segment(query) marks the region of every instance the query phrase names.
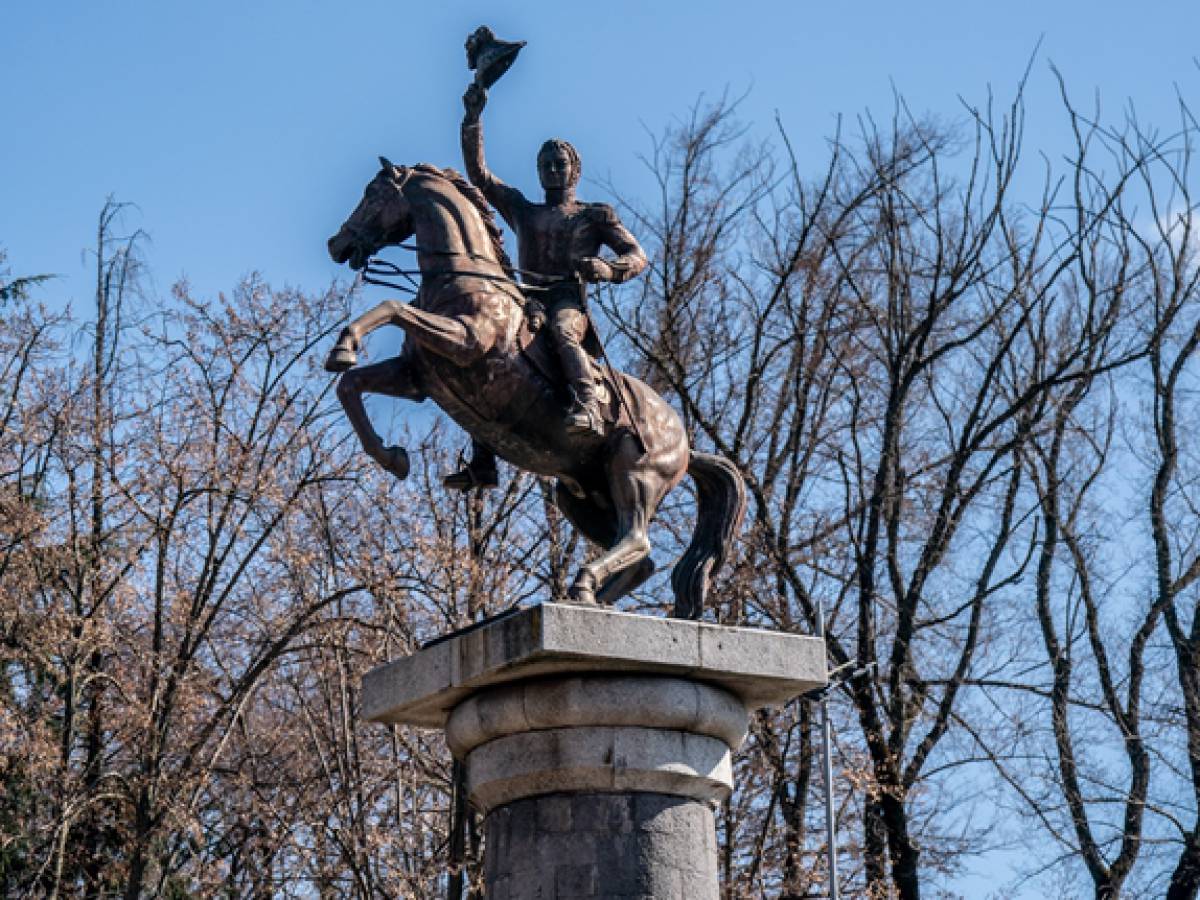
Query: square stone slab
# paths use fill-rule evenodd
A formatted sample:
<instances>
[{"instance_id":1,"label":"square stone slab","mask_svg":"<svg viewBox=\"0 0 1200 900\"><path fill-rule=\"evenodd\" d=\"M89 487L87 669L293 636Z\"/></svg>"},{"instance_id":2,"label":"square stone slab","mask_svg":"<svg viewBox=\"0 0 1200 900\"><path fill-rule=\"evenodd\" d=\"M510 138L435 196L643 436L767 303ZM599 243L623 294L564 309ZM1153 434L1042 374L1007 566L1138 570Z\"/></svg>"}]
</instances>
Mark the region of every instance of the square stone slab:
<instances>
[{"instance_id":1,"label":"square stone slab","mask_svg":"<svg viewBox=\"0 0 1200 900\"><path fill-rule=\"evenodd\" d=\"M798 695L826 685L827 671L823 642L819 638L751 628L730 627L685 620L629 614L605 608L545 603L522 609L448 637L421 650L368 672L363 681L363 716L372 721L442 728L452 708L483 687L550 674L614 672L684 676L722 687L737 695L748 709L782 705Z\"/></svg>"}]
</instances>

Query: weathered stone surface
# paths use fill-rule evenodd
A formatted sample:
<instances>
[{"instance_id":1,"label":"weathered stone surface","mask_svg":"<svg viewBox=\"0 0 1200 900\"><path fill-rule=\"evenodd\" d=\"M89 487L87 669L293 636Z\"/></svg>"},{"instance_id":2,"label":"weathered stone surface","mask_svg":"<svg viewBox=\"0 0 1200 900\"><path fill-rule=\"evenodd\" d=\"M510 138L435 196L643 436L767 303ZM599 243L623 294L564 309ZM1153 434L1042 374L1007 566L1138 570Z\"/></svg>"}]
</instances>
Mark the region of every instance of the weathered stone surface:
<instances>
[{"instance_id":1,"label":"weathered stone surface","mask_svg":"<svg viewBox=\"0 0 1200 900\"><path fill-rule=\"evenodd\" d=\"M531 607L371 671L363 680L363 714L370 720L443 728L451 710L477 691L487 686L561 673L623 672L674 675L721 687L737 696L748 709L779 705L827 681L823 645L818 638L616 612L610 609L547 603Z\"/></svg>"},{"instance_id":2,"label":"weathered stone surface","mask_svg":"<svg viewBox=\"0 0 1200 900\"><path fill-rule=\"evenodd\" d=\"M712 810L706 803L662 794L661 793L549 795L517 801L494 810L485 821L486 844L485 877L488 900L572 900L585 897L597 900L714 900L718 897L717 848ZM557 827L568 813L572 823L569 831Z\"/></svg>"},{"instance_id":3,"label":"weathered stone surface","mask_svg":"<svg viewBox=\"0 0 1200 900\"><path fill-rule=\"evenodd\" d=\"M543 678L484 689L455 707L446 724L447 744L459 759L483 743L513 734L557 728L584 726L629 726L676 730L718 738L734 750L741 744L747 730L747 710L733 693L708 684L667 676L642 676L617 673L609 675L583 675L558 678Z\"/></svg>"},{"instance_id":4,"label":"weathered stone surface","mask_svg":"<svg viewBox=\"0 0 1200 900\"><path fill-rule=\"evenodd\" d=\"M717 896L717 851L711 804L728 796L732 782L731 753L743 740L751 710L782 703L827 682L822 643L814 638L621 613L601 608L544 603L487 623L369 673L363 684L364 715L373 720L445 728L450 748L464 762L471 804L486 814L485 874L488 900L635 898L646 900L714 900Z\"/></svg>"},{"instance_id":5,"label":"weathered stone surface","mask_svg":"<svg viewBox=\"0 0 1200 900\"><path fill-rule=\"evenodd\" d=\"M614 726L553 729L514 734L485 743L466 756L468 792L472 805L484 812L525 797L556 792L651 792L672 794L704 801L718 801L727 797L733 785L729 745L719 739L675 730Z\"/></svg>"}]
</instances>

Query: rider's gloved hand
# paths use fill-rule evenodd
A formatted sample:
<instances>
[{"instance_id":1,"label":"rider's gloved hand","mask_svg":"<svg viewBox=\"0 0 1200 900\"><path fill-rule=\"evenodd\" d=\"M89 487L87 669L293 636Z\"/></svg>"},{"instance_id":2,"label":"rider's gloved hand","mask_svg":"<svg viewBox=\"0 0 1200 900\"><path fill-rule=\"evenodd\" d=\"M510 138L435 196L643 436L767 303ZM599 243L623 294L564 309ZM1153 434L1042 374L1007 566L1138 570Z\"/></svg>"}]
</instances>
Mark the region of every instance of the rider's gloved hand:
<instances>
[{"instance_id":1,"label":"rider's gloved hand","mask_svg":"<svg viewBox=\"0 0 1200 900\"><path fill-rule=\"evenodd\" d=\"M539 301L529 297L525 302L524 307L524 312L527 319L532 330L536 331L545 325L547 318L545 306Z\"/></svg>"},{"instance_id":2,"label":"rider's gloved hand","mask_svg":"<svg viewBox=\"0 0 1200 900\"><path fill-rule=\"evenodd\" d=\"M584 257L579 261L577 272L584 281L591 283L603 281L611 281L613 277L613 269L605 260L595 257Z\"/></svg>"},{"instance_id":3,"label":"rider's gloved hand","mask_svg":"<svg viewBox=\"0 0 1200 900\"><path fill-rule=\"evenodd\" d=\"M487 101L487 90L473 82L468 87L463 97L463 103L469 120L474 120L479 118Z\"/></svg>"}]
</instances>

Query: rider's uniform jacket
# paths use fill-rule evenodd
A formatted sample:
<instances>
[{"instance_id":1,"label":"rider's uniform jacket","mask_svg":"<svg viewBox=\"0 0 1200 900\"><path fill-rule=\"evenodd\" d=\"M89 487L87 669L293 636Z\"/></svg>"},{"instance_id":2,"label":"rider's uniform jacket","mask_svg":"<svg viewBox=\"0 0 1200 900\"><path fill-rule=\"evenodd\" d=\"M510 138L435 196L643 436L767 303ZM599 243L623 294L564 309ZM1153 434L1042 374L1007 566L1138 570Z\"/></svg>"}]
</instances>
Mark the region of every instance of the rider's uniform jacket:
<instances>
[{"instance_id":1,"label":"rider's uniform jacket","mask_svg":"<svg viewBox=\"0 0 1200 900\"><path fill-rule=\"evenodd\" d=\"M648 261L637 241L620 221L612 207L606 204L578 202L568 207L558 207L529 201L519 190L506 184L487 169L484 157L481 122L464 122L462 129L462 148L468 177L484 194L518 237L519 266L526 281L536 285L538 274L552 280L571 279L583 257L595 257L602 247L608 247L617 255L615 259L605 260L613 270L612 282L621 283L633 278L645 269ZM564 300L568 290L577 300L578 287L563 289ZM560 298L552 296L547 307Z\"/></svg>"}]
</instances>

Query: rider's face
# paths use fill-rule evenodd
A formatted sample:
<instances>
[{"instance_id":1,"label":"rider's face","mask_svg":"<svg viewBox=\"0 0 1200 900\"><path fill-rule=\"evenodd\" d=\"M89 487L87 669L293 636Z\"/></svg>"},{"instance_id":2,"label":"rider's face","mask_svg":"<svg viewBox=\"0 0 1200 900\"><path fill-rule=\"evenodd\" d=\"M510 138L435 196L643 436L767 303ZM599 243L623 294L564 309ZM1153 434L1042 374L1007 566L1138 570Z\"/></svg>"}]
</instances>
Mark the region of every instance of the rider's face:
<instances>
[{"instance_id":1,"label":"rider's face","mask_svg":"<svg viewBox=\"0 0 1200 900\"><path fill-rule=\"evenodd\" d=\"M570 157L563 149L555 148L540 155L538 162L539 177L543 188L548 191L565 189L571 184L573 173L573 165Z\"/></svg>"}]
</instances>

